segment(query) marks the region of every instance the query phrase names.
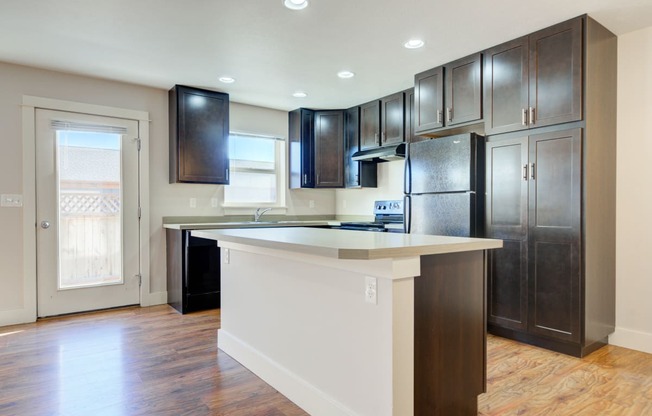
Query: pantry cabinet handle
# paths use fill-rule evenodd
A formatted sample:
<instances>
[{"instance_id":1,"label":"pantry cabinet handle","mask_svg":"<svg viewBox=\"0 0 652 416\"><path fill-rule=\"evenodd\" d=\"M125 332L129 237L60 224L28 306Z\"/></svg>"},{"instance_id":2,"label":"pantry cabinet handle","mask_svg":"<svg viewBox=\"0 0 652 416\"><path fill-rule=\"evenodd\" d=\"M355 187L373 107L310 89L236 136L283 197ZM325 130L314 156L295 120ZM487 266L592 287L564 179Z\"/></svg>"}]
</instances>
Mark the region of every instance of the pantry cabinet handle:
<instances>
[{"instance_id":1,"label":"pantry cabinet handle","mask_svg":"<svg viewBox=\"0 0 652 416\"><path fill-rule=\"evenodd\" d=\"M535 163L531 163L530 171L531 175L531 179L534 180L535 180Z\"/></svg>"},{"instance_id":2,"label":"pantry cabinet handle","mask_svg":"<svg viewBox=\"0 0 652 416\"><path fill-rule=\"evenodd\" d=\"M449 107L446 109L447 113L447 121L450 122L452 121L452 108Z\"/></svg>"},{"instance_id":3,"label":"pantry cabinet handle","mask_svg":"<svg viewBox=\"0 0 652 416\"><path fill-rule=\"evenodd\" d=\"M307 174L304 174L304 184L307 184L308 183Z\"/></svg>"},{"instance_id":4,"label":"pantry cabinet handle","mask_svg":"<svg viewBox=\"0 0 652 416\"><path fill-rule=\"evenodd\" d=\"M527 119L527 110L528 109L524 108L522 110L522 125L525 126L528 124Z\"/></svg>"},{"instance_id":5,"label":"pantry cabinet handle","mask_svg":"<svg viewBox=\"0 0 652 416\"><path fill-rule=\"evenodd\" d=\"M535 124L535 108L533 107L529 107L529 122L531 125Z\"/></svg>"},{"instance_id":6,"label":"pantry cabinet handle","mask_svg":"<svg viewBox=\"0 0 652 416\"><path fill-rule=\"evenodd\" d=\"M439 109L437 111L437 122L438 124L442 124L442 111L443 110Z\"/></svg>"},{"instance_id":7,"label":"pantry cabinet handle","mask_svg":"<svg viewBox=\"0 0 652 416\"><path fill-rule=\"evenodd\" d=\"M523 180L526 181L527 181L528 177L528 166L529 165L525 164L523 166Z\"/></svg>"},{"instance_id":8,"label":"pantry cabinet handle","mask_svg":"<svg viewBox=\"0 0 652 416\"><path fill-rule=\"evenodd\" d=\"M383 131L381 134L381 143L384 143L386 140L386 133Z\"/></svg>"},{"instance_id":9,"label":"pantry cabinet handle","mask_svg":"<svg viewBox=\"0 0 652 416\"><path fill-rule=\"evenodd\" d=\"M375 142L376 144L380 144L378 137L378 133L375 133L374 136Z\"/></svg>"}]
</instances>

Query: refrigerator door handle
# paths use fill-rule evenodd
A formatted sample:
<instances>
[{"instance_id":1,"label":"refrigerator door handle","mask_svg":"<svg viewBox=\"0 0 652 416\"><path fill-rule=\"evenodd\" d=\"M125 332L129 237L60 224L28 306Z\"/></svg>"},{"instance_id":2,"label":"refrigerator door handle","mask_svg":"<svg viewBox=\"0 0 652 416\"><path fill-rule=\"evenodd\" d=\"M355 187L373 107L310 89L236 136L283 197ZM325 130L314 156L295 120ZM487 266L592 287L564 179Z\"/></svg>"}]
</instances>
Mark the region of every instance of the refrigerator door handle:
<instances>
[{"instance_id":1,"label":"refrigerator door handle","mask_svg":"<svg viewBox=\"0 0 652 416\"><path fill-rule=\"evenodd\" d=\"M412 174L411 171L410 148L410 146L408 143L406 150L406 155L404 167L404 193L407 194L411 193Z\"/></svg>"},{"instance_id":2,"label":"refrigerator door handle","mask_svg":"<svg viewBox=\"0 0 652 416\"><path fill-rule=\"evenodd\" d=\"M403 206L404 212L404 233L410 233L411 225L411 198L409 195L405 195L407 196L404 196L404 202Z\"/></svg>"}]
</instances>

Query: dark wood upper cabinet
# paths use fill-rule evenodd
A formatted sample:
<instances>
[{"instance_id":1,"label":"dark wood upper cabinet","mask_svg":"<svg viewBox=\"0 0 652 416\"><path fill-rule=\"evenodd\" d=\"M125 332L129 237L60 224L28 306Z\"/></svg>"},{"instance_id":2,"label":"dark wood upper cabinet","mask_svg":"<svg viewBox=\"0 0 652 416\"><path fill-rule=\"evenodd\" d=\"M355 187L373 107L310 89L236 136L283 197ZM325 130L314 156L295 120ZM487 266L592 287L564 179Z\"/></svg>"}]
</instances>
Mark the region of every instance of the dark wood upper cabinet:
<instances>
[{"instance_id":1,"label":"dark wood upper cabinet","mask_svg":"<svg viewBox=\"0 0 652 416\"><path fill-rule=\"evenodd\" d=\"M315 111L314 116L315 165L315 187L320 188L335 188L344 186L344 112L340 110L330 110L326 111Z\"/></svg>"},{"instance_id":2,"label":"dark wood upper cabinet","mask_svg":"<svg viewBox=\"0 0 652 416\"><path fill-rule=\"evenodd\" d=\"M229 94L177 85L169 91L170 152L169 150L170 183L192 183L229 184L229 167L228 148L229 126Z\"/></svg>"},{"instance_id":3,"label":"dark wood upper cabinet","mask_svg":"<svg viewBox=\"0 0 652 416\"><path fill-rule=\"evenodd\" d=\"M415 133L420 134L428 134L438 130L470 123L482 119L482 54L478 53L415 75Z\"/></svg>"},{"instance_id":4,"label":"dark wood upper cabinet","mask_svg":"<svg viewBox=\"0 0 652 416\"><path fill-rule=\"evenodd\" d=\"M538 127L580 120L582 116L582 27L583 19L577 18L537 32L529 36L529 73L530 77L529 94L529 110L528 119L530 127Z\"/></svg>"},{"instance_id":5,"label":"dark wood upper cabinet","mask_svg":"<svg viewBox=\"0 0 652 416\"><path fill-rule=\"evenodd\" d=\"M582 120L582 36L583 18L577 18L495 47L485 51L484 83L485 133L493 134Z\"/></svg>"},{"instance_id":6,"label":"dark wood upper cabinet","mask_svg":"<svg viewBox=\"0 0 652 416\"><path fill-rule=\"evenodd\" d=\"M377 187L377 164L372 162L365 162L353 161L351 158L354 153L360 150L359 136L360 130L360 107L356 106L345 111L345 125L344 140L345 146L344 169L344 188Z\"/></svg>"},{"instance_id":7,"label":"dark wood upper cabinet","mask_svg":"<svg viewBox=\"0 0 652 416\"><path fill-rule=\"evenodd\" d=\"M528 97L529 82L528 37L525 36L490 49L484 52L485 63L484 68L484 98L485 120L485 133L492 134L513 131L527 128L527 108L529 104Z\"/></svg>"},{"instance_id":8,"label":"dark wood upper cabinet","mask_svg":"<svg viewBox=\"0 0 652 416\"><path fill-rule=\"evenodd\" d=\"M360 106L360 146L361 150L364 150L376 147L380 145L381 109L381 104L380 100L375 100Z\"/></svg>"},{"instance_id":9,"label":"dark wood upper cabinet","mask_svg":"<svg viewBox=\"0 0 652 416\"><path fill-rule=\"evenodd\" d=\"M405 101L405 117L404 134L406 143L411 143L424 140L431 139L428 137L420 136L416 135L415 130L415 91L413 87L409 89L404 91Z\"/></svg>"},{"instance_id":10,"label":"dark wood upper cabinet","mask_svg":"<svg viewBox=\"0 0 652 416\"><path fill-rule=\"evenodd\" d=\"M405 118L405 99L403 91L388 96L381 99L381 145L387 145L403 143L405 140L404 130Z\"/></svg>"},{"instance_id":11,"label":"dark wood upper cabinet","mask_svg":"<svg viewBox=\"0 0 652 416\"><path fill-rule=\"evenodd\" d=\"M315 186L314 150L314 111L301 108L289 112L289 187L293 189L305 187L306 188L311 188Z\"/></svg>"},{"instance_id":12,"label":"dark wood upper cabinet","mask_svg":"<svg viewBox=\"0 0 652 416\"><path fill-rule=\"evenodd\" d=\"M302 108L289 112L289 181L291 189L300 188L331 188L344 186L344 110L336 110L316 111Z\"/></svg>"},{"instance_id":13,"label":"dark wood upper cabinet","mask_svg":"<svg viewBox=\"0 0 652 416\"><path fill-rule=\"evenodd\" d=\"M443 116L444 106L444 86L443 81L444 75L444 71L443 67L438 67L415 75L414 89L415 99L415 133L421 134L444 126L444 120Z\"/></svg>"},{"instance_id":14,"label":"dark wood upper cabinet","mask_svg":"<svg viewBox=\"0 0 652 416\"><path fill-rule=\"evenodd\" d=\"M444 66L444 73L446 90L445 95L446 118L444 123L448 126L453 126L482 119L482 54L478 53L456 61Z\"/></svg>"}]
</instances>

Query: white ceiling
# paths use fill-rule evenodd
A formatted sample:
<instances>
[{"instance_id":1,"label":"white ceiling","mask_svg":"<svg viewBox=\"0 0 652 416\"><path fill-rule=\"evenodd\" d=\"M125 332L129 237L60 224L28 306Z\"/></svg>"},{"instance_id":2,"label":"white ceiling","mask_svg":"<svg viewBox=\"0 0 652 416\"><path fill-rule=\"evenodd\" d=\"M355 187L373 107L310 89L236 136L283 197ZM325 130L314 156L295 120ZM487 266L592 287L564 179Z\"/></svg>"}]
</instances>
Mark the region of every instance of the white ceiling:
<instances>
[{"instance_id":1,"label":"white ceiling","mask_svg":"<svg viewBox=\"0 0 652 416\"><path fill-rule=\"evenodd\" d=\"M0 0L0 61L15 63L129 82L165 89L181 84L229 92L232 101L286 110L300 107L347 108L412 86L414 74L567 19L587 13L618 35L652 25L652 0L448 0L310 0L310 7L300 11L287 10L279 0ZM418 50L407 50L401 45L414 36L424 39L427 46ZM344 69L356 72L355 78L342 80L335 74ZM221 75L230 75L238 81L228 85L217 81ZM309 97L301 99L290 96L296 90L305 91Z\"/></svg>"}]
</instances>

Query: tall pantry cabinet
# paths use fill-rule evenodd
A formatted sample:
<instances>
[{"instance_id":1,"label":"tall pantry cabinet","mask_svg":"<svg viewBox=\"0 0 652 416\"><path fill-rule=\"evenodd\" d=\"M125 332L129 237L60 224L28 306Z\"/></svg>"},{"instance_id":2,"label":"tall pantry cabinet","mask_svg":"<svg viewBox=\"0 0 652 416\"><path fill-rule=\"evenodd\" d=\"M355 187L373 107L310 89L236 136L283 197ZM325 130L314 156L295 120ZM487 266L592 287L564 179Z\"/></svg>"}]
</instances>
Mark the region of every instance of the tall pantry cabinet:
<instances>
[{"instance_id":1,"label":"tall pantry cabinet","mask_svg":"<svg viewBox=\"0 0 652 416\"><path fill-rule=\"evenodd\" d=\"M485 51L484 92L485 130L488 134L486 149L486 237L504 239L504 249L490 251L488 259L488 330L492 333L576 356L583 356L604 345L615 326L615 227L616 155L616 36L587 16L582 16Z\"/></svg>"}]
</instances>

